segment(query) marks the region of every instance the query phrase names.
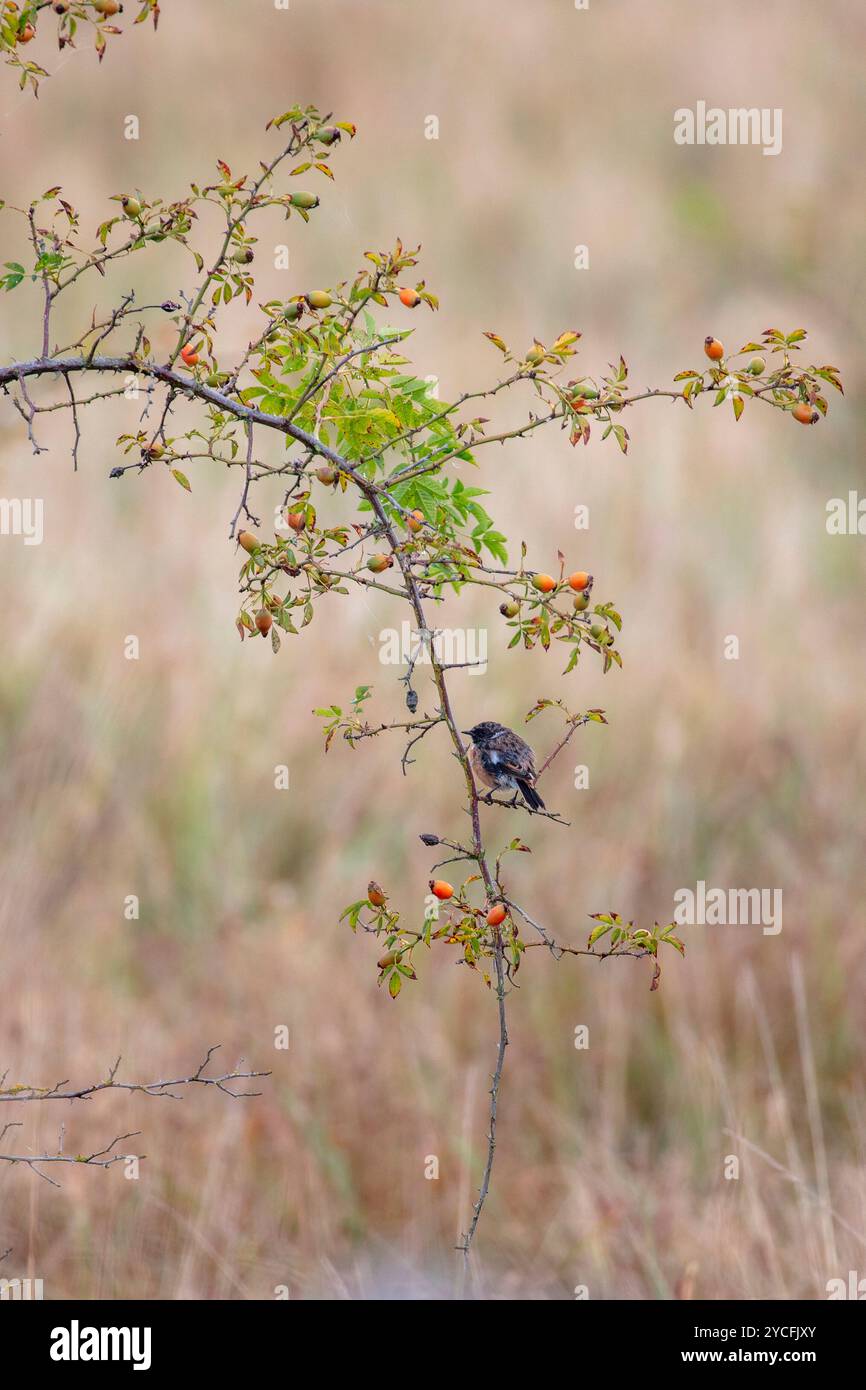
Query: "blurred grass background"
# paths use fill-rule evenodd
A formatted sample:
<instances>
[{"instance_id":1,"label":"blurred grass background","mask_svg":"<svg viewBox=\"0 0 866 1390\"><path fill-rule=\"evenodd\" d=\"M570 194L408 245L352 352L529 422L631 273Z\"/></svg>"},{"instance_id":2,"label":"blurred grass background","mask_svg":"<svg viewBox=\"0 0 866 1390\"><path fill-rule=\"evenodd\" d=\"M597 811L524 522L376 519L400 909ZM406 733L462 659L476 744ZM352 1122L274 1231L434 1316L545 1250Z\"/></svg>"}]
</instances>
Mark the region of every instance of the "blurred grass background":
<instances>
[{"instance_id":1,"label":"blurred grass background","mask_svg":"<svg viewBox=\"0 0 866 1390\"><path fill-rule=\"evenodd\" d=\"M624 612L624 670L603 678L592 661L564 680L559 653L508 653L497 608L482 598L459 611L490 631L488 675L453 677L458 717L517 723L540 694L607 709L611 726L581 732L546 780L545 798L573 821L571 830L485 812L493 842L524 832L535 851L512 867L510 887L562 940L584 944L588 912L615 908L642 921L670 919L679 886L782 887L785 929L773 938L751 928L694 929L652 996L644 962L554 962L534 950L510 999L510 1034L493 1189L468 1276L453 1252L479 1178L496 1033L494 999L443 956L394 1005L375 988L375 944L334 924L374 875L403 907L421 899L431 860L417 833L461 834L460 780L437 733L402 779L397 745L323 746L311 709L373 682L375 715L397 717L402 690L376 658L379 631L402 618L381 596L343 600L275 658L266 643L239 644L235 630L237 555L226 539L239 479L197 467L189 497L160 469L108 483L116 436L138 419L134 404L113 404L86 419L80 474L73 477L62 420L42 428L52 454L34 460L11 406L0 417L4 495L45 498L45 544L3 539L4 647L0 673L0 925L4 979L0 1063L10 1082L96 1081L122 1053L121 1076L144 1080L192 1072L210 1043L273 1073L254 1102L195 1092L181 1102L109 1094L77 1107L22 1105L5 1151L30 1152L86 1149L141 1128L142 1178L60 1167L58 1191L21 1167L0 1170L0 1250L13 1247L2 1271L44 1278L46 1297L270 1297L281 1283L296 1297L568 1297L581 1284L595 1297L815 1297L866 1259L862 789L864 769L863 538L826 535L825 502L864 485L862 192L855 174L866 123L860 61L866 16L846 3L709 6L528 4L299 0L280 13L266 0L166 0L158 34L138 29L114 43L100 72L92 54L33 53L56 71L35 103L3 79L0 195L19 204L56 182L94 228L124 189L175 197L223 158L239 173L276 148L264 122L298 100L359 123L309 226L275 220L260 236L291 244L290 273L262 270L262 300L350 276L368 247L423 242L422 271L443 309L412 319L417 368L440 377L442 398L496 378L500 362L482 329L521 346L574 326L584 333L576 370L597 374L623 352L635 386L666 385L676 370L701 363L707 332L736 347L769 326L809 328L808 360L840 366L848 394L813 431L754 407L743 416L648 401L630 415L627 459L609 442L573 452L558 432L478 455L497 521L549 568L559 547ZM673 145L673 110L698 101L784 109L784 152ZM78 299L81 322L134 282L141 300L191 287L190 263L173 250L140 258ZM3 360L37 351L36 299L25 286L0 306ZM252 334L238 316L219 340L225 362ZM552 747L559 727L547 716L529 727L537 749ZM273 791L274 764L290 765L292 791ZM590 790L572 789L574 763L590 766ZM724 1180L724 1156L738 1151L741 1179ZM126 114L140 116L141 140L122 138ZM576 504L590 506L590 530L572 529ZM124 660L125 635L139 635L141 660ZM740 661L722 659L728 633L740 637ZM4 220L3 261L22 249ZM573 269L575 245L590 247L590 270ZM141 896L140 921L122 915L129 893ZM290 1027L290 1050L273 1049L277 1025ZM428 1154L440 1157L439 1181L423 1178ZM574 1049L577 1025L589 1026L589 1051ZM440 118L440 139L424 139L429 114ZM730 1128L780 1165L732 1141ZM528 397L496 415L515 422Z\"/></svg>"}]
</instances>

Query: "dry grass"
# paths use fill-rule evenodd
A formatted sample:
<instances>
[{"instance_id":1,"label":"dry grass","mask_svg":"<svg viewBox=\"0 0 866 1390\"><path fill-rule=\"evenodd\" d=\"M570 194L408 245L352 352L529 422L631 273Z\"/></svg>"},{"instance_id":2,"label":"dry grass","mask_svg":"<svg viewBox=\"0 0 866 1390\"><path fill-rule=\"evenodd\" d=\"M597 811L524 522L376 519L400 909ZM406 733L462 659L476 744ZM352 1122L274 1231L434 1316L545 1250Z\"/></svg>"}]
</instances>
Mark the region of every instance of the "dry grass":
<instances>
[{"instance_id":1,"label":"dry grass","mask_svg":"<svg viewBox=\"0 0 866 1390\"><path fill-rule=\"evenodd\" d=\"M312 230L292 234L292 286L329 282L393 234L425 242L424 269L444 311L418 328L419 366L442 373L442 396L498 370L482 328L518 341L582 327L587 371L623 350L640 385L696 362L705 332L740 340L772 323L813 328L816 360L842 365L850 397L814 432L750 411L740 424L651 402L633 419L627 460L596 442L576 457L560 435L499 452L481 471L505 528L551 562L559 545L625 613L625 670L602 679L589 665L564 682L557 656L506 654L495 607L471 610L490 630L490 674L455 678L458 716L517 721L541 692L608 709L610 728L586 730L573 759L591 766L591 790L574 792L567 757L544 794L574 822L572 830L522 823L535 851L513 868L513 890L564 938L582 944L590 911L614 907L642 919L670 917L675 889L696 883L784 888L784 931L773 938L747 928L695 929L652 996L643 962L560 962L532 951L510 1000L511 1030L494 1185L469 1273L453 1254L482 1161L486 1078L495 1058L494 1002L475 979L442 958L393 1004L375 990L374 945L333 924L373 873L404 907L422 898L429 860L418 832L460 833L459 780L442 745L426 739L407 780L382 742L323 754L313 708L372 680L383 716L400 708L392 672L375 661L378 631L395 618L387 604L343 601L274 659L264 643L239 646L233 625L236 559L224 539L236 482L198 473L191 498L156 473L107 484L114 436L133 420L127 405L89 423L81 477L71 478L58 433L51 458L30 459L11 410L1 417L5 496L45 496L45 545L0 541L6 631L0 677L0 939L4 975L0 1063L14 1081L95 1080L121 1052L126 1074L147 1079L192 1068L211 1042L274 1073L255 1102L197 1093L180 1102L106 1096L74 1109L28 1106L15 1148L51 1147L63 1120L68 1150L142 1128L142 1178L68 1168L57 1191L23 1169L0 1170L0 1249L56 1297L268 1297L282 1283L297 1297L568 1297L583 1283L594 1297L823 1297L826 1279L864 1267L864 1085L862 540L826 537L823 504L861 481L863 364L855 315L861 261L852 170L864 116L847 99L862 20L840 6L815 47L812 6L768 4L722 43L717 20L667 3L572 15L556 4L405 7L330 3L257 17L234 69L230 5L184 0L183 26L168 2L158 38L125 38L96 80L90 58L75 58L24 111L8 91L3 195L18 200L58 179L95 226L105 195L133 183L177 189L220 157L251 168L266 118L299 96L337 107L362 127ZM699 98L785 107L785 152L677 150L670 138L672 108ZM26 312L5 303L3 356L32 347ZM145 138L132 148L117 133L127 110L141 113ZM592 271L570 269L576 241L591 245ZM514 832L514 819L485 813L493 838ZM273 791L273 766L289 764L293 790ZM443 120L439 145L422 140L429 111ZM592 508L588 534L570 527L576 503ZM739 634L740 662L722 660L722 639ZM125 634L140 635L141 661L123 660ZM724 1180L725 1155L740 1151L740 1180ZM539 749L554 742L554 724L531 725ZM128 893L141 895L141 921L123 920ZM277 1025L290 1026L289 1052L272 1047ZM574 1050L576 1025L590 1027L590 1050ZM428 1154L440 1157L439 1181L423 1178Z\"/></svg>"}]
</instances>

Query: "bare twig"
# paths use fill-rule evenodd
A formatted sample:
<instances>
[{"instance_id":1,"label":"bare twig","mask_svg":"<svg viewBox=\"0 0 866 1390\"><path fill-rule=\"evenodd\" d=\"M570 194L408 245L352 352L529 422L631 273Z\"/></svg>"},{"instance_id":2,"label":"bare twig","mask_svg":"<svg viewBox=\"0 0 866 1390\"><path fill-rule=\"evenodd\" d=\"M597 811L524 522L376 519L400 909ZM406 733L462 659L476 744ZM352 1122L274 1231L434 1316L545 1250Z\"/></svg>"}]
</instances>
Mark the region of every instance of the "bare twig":
<instances>
[{"instance_id":1,"label":"bare twig","mask_svg":"<svg viewBox=\"0 0 866 1390\"><path fill-rule=\"evenodd\" d=\"M117 1163L128 1161L131 1157L141 1162L146 1156L112 1152L117 1145L128 1139L139 1136L140 1130L118 1136L102 1149L88 1154L65 1155L60 1151L53 1154L25 1155L0 1154L0 1162L27 1166L52 1186L59 1187L60 1184L41 1171L41 1167L46 1164L65 1163L104 1168L108 1168Z\"/></svg>"},{"instance_id":2,"label":"bare twig","mask_svg":"<svg viewBox=\"0 0 866 1390\"><path fill-rule=\"evenodd\" d=\"M81 436L78 414L77 403L73 386L67 373L64 377L70 397L70 406L72 414L74 433L72 449L73 468L77 473L78 467L78 452Z\"/></svg>"},{"instance_id":3,"label":"bare twig","mask_svg":"<svg viewBox=\"0 0 866 1390\"><path fill-rule=\"evenodd\" d=\"M253 426L248 420L246 425L247 445L245 468L245 481L239 504L230 525L229 532L230 538L234 538L236 526L241 513L254 525L259 525L258 520L250 511L248 505L249 492L252 479L252 462L254 435Z\"/></svg>"},{"instance_id":4,"label":"bare twig","mask_svg":"<svg viewBox=\"0 0 866 1390\"><path fill-rule=\"evenodd\" d=\"M203 1061L193 1073L178 1078L147 1082L127 1082L116 1080L121 1058L117 1059L105 1080L77 1088L69 1088L67 1079L46 1087L21 1084L8 1088L4 1085L0 1091L0 1102L7 1102L87 1099L97 1093L111 1089L179 1099L173 1092L173 1088L192 1085L213 1086L237 1099L260 1095L258 1091L232 1091L231 1083L270 1076L270 1072L236 1070L216 1076L204 1075L205 1071L220 1044L209 1048Z\"/></svg>"}]
</instances>

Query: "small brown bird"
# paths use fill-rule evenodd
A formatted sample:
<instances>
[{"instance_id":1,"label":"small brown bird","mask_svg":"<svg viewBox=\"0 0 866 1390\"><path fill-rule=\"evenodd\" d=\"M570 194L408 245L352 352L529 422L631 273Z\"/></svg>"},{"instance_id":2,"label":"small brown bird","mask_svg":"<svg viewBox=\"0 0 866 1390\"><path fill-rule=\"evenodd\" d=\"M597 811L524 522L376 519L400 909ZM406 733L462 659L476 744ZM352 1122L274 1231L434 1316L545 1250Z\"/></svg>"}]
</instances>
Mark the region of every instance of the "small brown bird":
<instances>
[{"instance_id":1,"label":"small brown bird","mask_svg":"<svg viewBox=\"0 0 866 1390\"><path fill-rule=\"evenodd\" d=\"M519 790L531 810L544 809L544 803L534 788L536 773L533 751L521 737L506 727L491 721L484 721L463 732L472 739L469 756L474 775L482 785L492 790L503 789Z\"/></svg>"}]
</instances>

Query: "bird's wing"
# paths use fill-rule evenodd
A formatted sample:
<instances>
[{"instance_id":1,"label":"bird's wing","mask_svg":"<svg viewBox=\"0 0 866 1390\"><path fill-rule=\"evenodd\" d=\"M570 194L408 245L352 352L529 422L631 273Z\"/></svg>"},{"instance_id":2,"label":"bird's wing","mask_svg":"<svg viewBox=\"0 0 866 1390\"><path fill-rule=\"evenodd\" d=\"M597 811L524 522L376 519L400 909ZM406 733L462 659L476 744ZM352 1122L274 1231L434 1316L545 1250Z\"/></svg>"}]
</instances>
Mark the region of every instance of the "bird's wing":
<instances>
[{"instance_id":1,"label":"bird's wing","mask_svg":"<svg viewBox=\"0 0 866 1390\"><path fill-rule=\"evenodd\" d=\"M533 753L529 745L509 730L491 739L488 747L489 751L494 757L497 765L513 775L532 781L536 776Z\"/></svg>"}]
</instances>

